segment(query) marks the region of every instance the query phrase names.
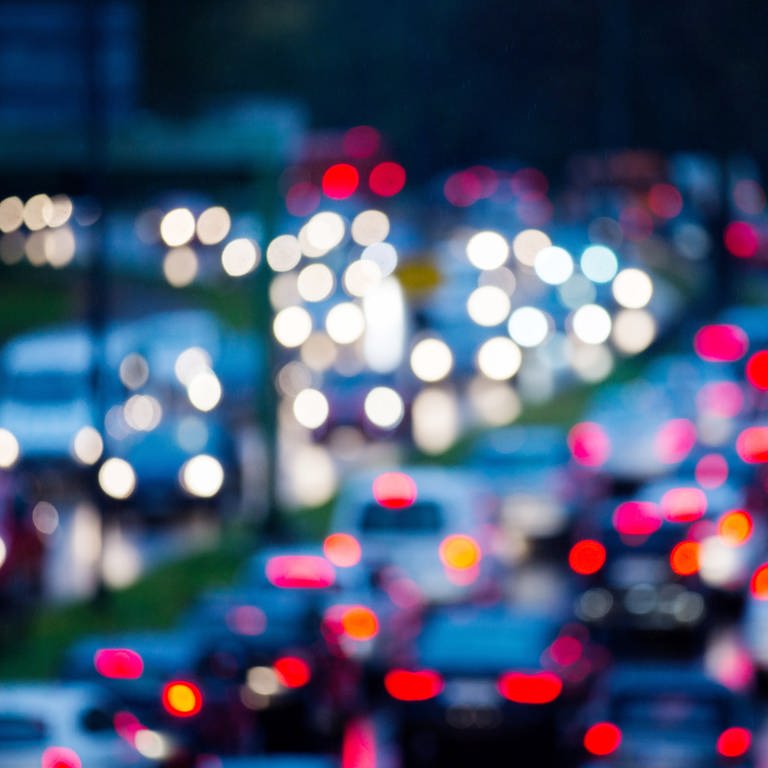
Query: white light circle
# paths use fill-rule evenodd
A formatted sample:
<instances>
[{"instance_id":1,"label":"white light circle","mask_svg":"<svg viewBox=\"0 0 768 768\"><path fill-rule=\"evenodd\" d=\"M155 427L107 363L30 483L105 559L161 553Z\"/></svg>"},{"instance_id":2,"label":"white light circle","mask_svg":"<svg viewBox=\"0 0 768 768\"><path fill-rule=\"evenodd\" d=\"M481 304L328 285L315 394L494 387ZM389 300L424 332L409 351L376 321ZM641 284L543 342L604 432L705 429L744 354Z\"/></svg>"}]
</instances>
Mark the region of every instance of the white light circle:
<instances>
[{"instance_id":1,"label":"white light circle","mask_svg":"<svg viewBox=\"0 0 768 768\"><path fill-rule=\"evenodd\" d=\"M266 257L267 263L272 270L276 272L287 272L297 266L301 259L302 253L300 244L297 238L291 235L285 234L277 237L271 241L267 248Z\"/></svg>"},{"instance_id":2,"label":"white light circle","mask_svg":"<svg viewBox=\"0 0 768 768\"><path fill-rule=\"evenodd\" d=\"M76 460L85 465L93 465L100 459L103 452L103 441L101 436L97 430L90 426L83 426L76 434L72 444L72 452Z\"/></svg>"},{"instance_id":3,"label":"white light circle","mask_svg":"<svg viewBox=\"0 0 768 768\"><path fill-rule=\"evenodd\" d=\"M185 462L180 471L179 481L186 492L192 495L202 498L211 498L217 494L223 486L225 474L222 465L215 457L205 454L201 454L191 458Z\"/></svg>"},{"instance_id":4,"label":"white light circle","mask_svg":"<svg viewBox=\"0 0 768 768\"><path fill-rule=\"evenodd\" d=\"M316 429L322 426L327 420L329 413L329 406L328 401L324 394L317 389L310 388L300 391L294 400L292 408L294 416L299 424L308 429Z\"/></svg>"},{"instance_id":5,"label":"white light circle","mask_svg":"<svg viewBox=\"0 0 768 768\"><path fill-rule=\"evenodd\" d=\"M394 429L402 421L405 411L404 403L400 395L392 388L381 386L372 389L365 398L364 407L366 417L374 426L384 429Z\"/></svg>"},{"instance_id":6,"label":"white light circle","mask_svg":"<svg viewBox=\"0 0 768 768\"><path fill-rule=\"evenodd\" d=\"M614 252L606 246L602 245L591 245L584 250L581 256L580 263L581 270L585 276L595 283L606 283L611 281L616 275L618 268L618 260Z\"/></svg>"},{"instance_id":7,"label":"white light circle","mask_svg":"<svg viewBox=\"0 0 768 768\"><path fill-rule=\"evenodd\" d=\"M184 245L194 237L196 226L195 217L189 209L185 208L178 208L170 211L163 216L160 225L160 235L165 244L171 247L181 246Z\"/></svg>"},{"instance_id":8,"label":"white light circle","mask_svg":"<svg viewBox=\"0 0 768 768\"><path fill-rule=\"evenodd\" d=\"M559 246L548 246L538 251L535 257L534 269L538 277L545 283L549 285L560 285L570 278L574 270L573 260L569 252Z\"/></svg>"},{"instance_id":9,"label":"white light circle","mask_svg":"<svg viewBox=\"0 0 768 768\"><path fill-rule=\"evenodd\" d=\"M364 246L368 246L385 240L389 233L390 229L390 224L388 216L382 211L372 209L360 212L354 219L351 226L351 234L354 241L358 244Z\"/></svg>"},{"instance_id":10,"label":"white light circle","mask_svg":"<svg viewBox=\"0 0 768 768\"><path fill-rule=\"evenodd\" d=\"M308 302L319 302L324 300L329 297L334 288L335 280L334 274L330 268L324 264L316 263L304 267L299 273L297 279L297 289L302 299Z\"/></svg>"},{"instance_id":11,"label":"white light circle","mask_svg":"<svg viewBox=\"0 0 768 768\"><path fill-rule=\"evenodd\" d=\"M312 319L306 309L296 306L291 306L283 309L278 312L273 321L273 332L276 339L282 346L289 348L299 347L305 342L312 332Z\"/></svg>"},{"instance_id":12,"label":"white light circle","mask_svg":"<svg viewBox=\"0 0 768 768\"><path fill-rule=\"evenodd\" d=\"M325 323L326 331L333 341L339 344L350 344L355 342L363 335L365 328L365 321L363 312L357 305L350 302L342 302L333 307L327 314Z\"/></svg>"},{"instance_id":13,"label":"white light circle","mask_svg":"<svg viewBox=\"0 0 768 768\"><path fill-rule=\"evenodd\" d=\"M314 215L305 226L305 233L308 244L317 251L317 255L323 255L341 243L345 234L345 222L339 214L332 212L322 212ZM307 256L313 256L313 253L306 253Z\"/></svg>"},{"instance_id":14,"label":"white light circle","mask_svg":"<svg viewBox=\"0 0 768 768\"><path fill-rule=\"evenodd\" d=\"M260 252L256 244L252 241L246 238L238 238L227 243L222 252L221 259L222 266L227 275L234 277L241 277L253 271L259 263L260 257Z\"/></svg>"},{"instance_id":15,"label":"white light circle","mask_svg":"<svg viewBox=\"0 0 768 768\"><path fill-rule=\"evenodd\" d=\"M517 309L511 314L508 324L508 331L512 339L522 347L532 348L540 345L547 339L551 330L550 321L547 315L537 307L525 306Z\"/></svg>"},{"instance_id":16,"label":"white light circle","mask_svg":"<svg viewBox=\"0 0 768 768\"><path fill-rule=\"evenodd\" d=\"M471 319L477 324L484 327L491 327L503 323L508 316L511 308L511 302L509 296L502 288L492 285L487 285L476 288L467 299L467 311Z\"/></svg>"},{"instance_id":17,"label":"white light circle","mask_svg":"<svg viewBox=\"0 0 768 768\"><path fill-rule=\"evenodd\" d=\"M105 461L99 469L98 474L99 485L108 496L120 500L124 500L130 497L136 488L136 475L131 465L125 460L118 458L110 458Z\"/></svg>"},{"instance_id":18,"label":"white light circle","mask_svg":"<svg viewBox=\"0 0 768 768\"><path fill-rule=\"evenodd\" d=\"M628 268L619 272L614 279L612 285L612 293L618 304L627 309L639 309L645 307L651 300L653 293L653 284L649 274L637 268Z\"/></svg>"},{"instance_id":19,"label":"white light circle","mask_svg":"<svg viewBox=\"0 0 768 768\"><path fill-rule=\"evenodd\" d=\"M495 337L486 341L479 349L477 355L477 367L486 377L498 381L506 380L513 377L519 371L522 361L522 354L519 348L511 339L504 337Z\"/></svg>"},{"instance_id":20,"label":"white light circle","mask_svg":"<svg viewBox=\"0 0 768 768\"><path fill-rule=\"evenodd\" d=\"M453 355L449 346L442 340L435 338L426 338L416 343L411 351L410 360L411 369L420 380L426 382L437 382L447 377L453 366Z\"/></svg>"},{"instance_id":21,"label":"white light circle","mask_svg":"<svg viewBox=\"0 0 768 768\"><path fill-rule=\"evenodd\" d=\"M466 246L466 255L470 262L479 269L487 270L499 268L505 263L509 255L509 245L504 237L497 232L488 230L476 233L469 240Z\"/></svg>"},{"instance_id":22,"label":"white light circle","mask_svg":"<svg viewBox=\"0 0 768 768\"><path fill-rule=\"evenodd\" d=\"M8 429L0 428L0 468L5 469L12 467L18 460L20 453L20 449L18 441L14 435Z\"/></svg>"},{"instance_id":23,"label":"white light circle","mask_svg":"<svg viewBox=\"0 0 768 768\"><path fill-rule=\"evenodd\" d=\"M612 327L611 315L601 306L594 304L588 304L581 307L574 312L571 320L573 332L580 341L589 344L600 344L607 340L610 335Z\"/></svg>"},{"instance_id":24,"label":"white light circle","mask_svg":"<svg viewBox=\"0 0 768 768\"><path fill-rule=\"evenodd\" d=\"M540 250L551 245L551 239L544 232L534 229L526 229L517 234L513 241L512 247L516 259L522 264L533 268L536 257Z\"/></svg>"},{"instance_id":25,"label":"white light circle","mask_svg":"<svg viewBox=\"0 0 768 768\"><path fill-rule=\"evenodd\" d=\"M648 348L655 339L657 331L656 322L652 314L644 309L625 309L620 311L615 315L613 323L612 340L617 349L624 354L637 354Z\"/></svg>"},{"instance_id":26,"label":"white light circle","mask_svg":"<svg viewBox=\"0 0 768 768\"><path fill-rule=\"evenodd\" d=\"M202 370L193 375L187 386L187 393L190 403L197 409L201 411L206 412L213 410L220 402L222 395L222 387L215 373L211 369Z\"/></svg>"}]
</instances>

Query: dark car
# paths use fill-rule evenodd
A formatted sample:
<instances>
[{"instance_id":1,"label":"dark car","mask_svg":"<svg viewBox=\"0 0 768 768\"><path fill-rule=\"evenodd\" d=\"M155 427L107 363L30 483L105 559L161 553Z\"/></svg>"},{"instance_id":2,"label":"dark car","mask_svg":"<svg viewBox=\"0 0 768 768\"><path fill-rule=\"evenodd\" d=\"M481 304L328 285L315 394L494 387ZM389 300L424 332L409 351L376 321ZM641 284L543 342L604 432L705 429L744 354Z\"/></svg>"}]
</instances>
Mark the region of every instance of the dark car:
<instances>
[{"instance_id":1,"label":"dark car","mask_svg":"<svg viewBox=\"0 0 768 768\"><path fill-rule=\"evenodd\" d=\"M405 765L466 765L469 755L484 747L506 746L540 765L557 764L557 736L560 718L589 684L594 664L591 651L575 634L570 634L553 617L512 610L500 605L481 607L454 607L435 610L426 618L420 635L393 658L383 678L386 697L395 715ZM558 640L570 637L572 653L561 655L553 649Z\"/></svg>"},{"instance_id":2,"label":"dark car","mask_svg":"<svg viewBox=\"0 0 768 768\"><path fill-rule=\"evenodd\" d=\"M668 768L714 768L724 765L745 768L753 765L752 736L753 719L749 700L707 677L698 666L679 665L669 666L656 663L619 665L612 672L583 713L579 729L579 748L583 766L609 765L613 768L650 765Z\"/></svg>"}]
</instances>

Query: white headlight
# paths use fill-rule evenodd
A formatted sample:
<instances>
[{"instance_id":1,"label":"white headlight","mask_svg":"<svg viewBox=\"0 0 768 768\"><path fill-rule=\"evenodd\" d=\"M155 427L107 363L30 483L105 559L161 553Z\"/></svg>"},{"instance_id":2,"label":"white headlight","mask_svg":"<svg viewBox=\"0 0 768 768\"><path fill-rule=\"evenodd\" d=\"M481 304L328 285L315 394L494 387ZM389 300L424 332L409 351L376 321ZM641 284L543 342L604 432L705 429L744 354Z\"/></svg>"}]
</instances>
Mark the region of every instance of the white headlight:
<instances>
[{"instance_id":1,"label":"white headlight","mask_svg":"<svg viewBox=\"0 0 768 768\"><path fill-rule=\"evenodd\" d=\"M224 471L220 462L212 456L205 454L200 454L188 460L181 468L179 480L184 490L191 495L203 498L210 498L216 495L222 487L224 480Z\"/></svg>"}]
</instances>

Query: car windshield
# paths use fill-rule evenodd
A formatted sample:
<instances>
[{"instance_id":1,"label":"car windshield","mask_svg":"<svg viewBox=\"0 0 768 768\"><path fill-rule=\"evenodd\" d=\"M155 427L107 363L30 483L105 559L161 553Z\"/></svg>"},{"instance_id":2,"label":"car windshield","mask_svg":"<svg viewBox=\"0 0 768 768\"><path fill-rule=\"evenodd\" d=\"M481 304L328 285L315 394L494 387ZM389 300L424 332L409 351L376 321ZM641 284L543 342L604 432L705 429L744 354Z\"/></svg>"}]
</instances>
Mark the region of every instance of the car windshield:
<instances>
[{"instance_id":1,"label":"car windshield","mask_svg":"<svg viewBox=\"0 0 768 768\"><path fill-rule=\"evenodd\" d=\"M400 508L389 508L374 502L368 503L364 509L362 517L362 530L368 532L391 532L436 533L442 529L444 521L443 512L440 505L435 502L425 500L415 502L408 507Z\"/></svg>"},{"instance_id":2,"label":"car windshield","mask_svg":"<svg viewBox=\"0 0 768 768\"><path fill-rule=\"evenodd\" d=\"M47 403L68 402L85 396L88 391L88 379L84 372L79 372L67 374L59 371L28 373L15 373L7 378L6 389L6 394L9 399L30 403Z\"/></svg>"},{"instance_id":3,"label":"car windshield","mask_svg":"<svg viewBox=\"0 0 768 768\"><path fill-rule=\"evenodd\" d=\"M22 715L0 713L0 749L4 748L8 749L16 747L22 744L29 744L45 741L47 730L44 721Z\"/></svg>"},{"instance_id":4,"label":"car windshield","mask_svg":"<svg viewBox=\"0 0 768 768\"><path fill-rule=\"evenodd\" d=\"M616 704L617 720L630 728L644 728L692 732L703 730L719 730L727 725L727 708L726 703L713 697L694 696L684 693L664 693L654 696L629 696L621 698Z\"/></svg>"}]
</instances>

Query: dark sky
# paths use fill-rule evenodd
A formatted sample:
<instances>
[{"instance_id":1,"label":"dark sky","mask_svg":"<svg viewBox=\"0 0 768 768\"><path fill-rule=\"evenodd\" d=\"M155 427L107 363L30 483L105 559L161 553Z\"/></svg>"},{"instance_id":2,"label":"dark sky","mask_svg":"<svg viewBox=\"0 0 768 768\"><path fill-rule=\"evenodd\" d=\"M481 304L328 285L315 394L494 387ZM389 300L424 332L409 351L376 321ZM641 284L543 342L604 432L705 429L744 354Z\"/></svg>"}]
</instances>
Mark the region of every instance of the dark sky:
<instances>
[{"instance_id":1,"label":"dark sky","mask_svg":"<svg viewBox=\"0 0 768 768\"><path fill-rule=\"evenodd\" d=\"M542 0L389 0L385 3L342 0L145 0L145 100L149 106L168 112L191 111L230 94L253 92L295 97L307 105L314 126L343 128L364 122L378 126L390 137L399 156L422 175L466 162L516 157L548 165L560 164L572 151L604 147L639 146L670 150L747 151L765 161L768 132L766 6L743 0Z\"/></svg>"}]
</instances>

